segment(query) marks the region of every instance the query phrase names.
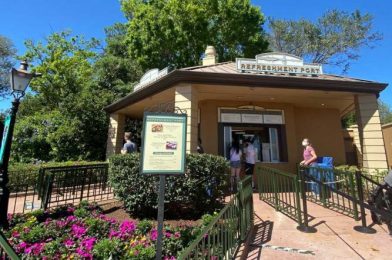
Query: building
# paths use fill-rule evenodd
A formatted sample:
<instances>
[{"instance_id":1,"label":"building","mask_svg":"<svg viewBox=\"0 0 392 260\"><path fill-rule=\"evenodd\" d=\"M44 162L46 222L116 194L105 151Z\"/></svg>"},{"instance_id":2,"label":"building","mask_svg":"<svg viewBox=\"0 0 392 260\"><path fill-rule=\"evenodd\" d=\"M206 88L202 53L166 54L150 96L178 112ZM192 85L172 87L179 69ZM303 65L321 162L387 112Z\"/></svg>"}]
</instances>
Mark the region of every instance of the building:
<instances>
[{"instance_id":1,"label":"building","mask_svg":"<svg viewBox=\"0 0 392 260\"><path fill-rule=\"evenodd\" d=\"M392 168L392 123L390 123L382 126L383 135L384 137L384 141L386 150L388 165L391 170Z\"/></svg>"},{"instance_id":2,"label":"building","mask_svg":"<svg viewBox=\"0 0 392 260\"><path fill-rule=\"evenodd\" d=\"M346 159L344 138L341 128L341 117L353 110L357 110L360 147L363 157L363 167L368 170L387 168L385 151L378 110L377 99L380 92L386 88L387 84L353 78L324 74L320 65L314 64L305 64L300 57L282 53L267 53L258 55L253 59L238 59L234 62L216 63L217 58L213 47L208 45L202 66L177 69L171 71L154 69L145 74L133 92L105 108L110 115L110 126L107 147L107 155L120 152L124 129L124 122L126 117L142 119L145 108L161 103L171 103L187 112L187 152L196 152L198 138L202 140L204 151L212 154L227 155L230 144L234 138L241 141L249 137L253 138L257 153L257 161L266 165L293 172L298 162L302 160L302 151L301 142L304 137L310 138L319 156L333 156L336 164L346 164Z\"/></svg>"}]
</instances>

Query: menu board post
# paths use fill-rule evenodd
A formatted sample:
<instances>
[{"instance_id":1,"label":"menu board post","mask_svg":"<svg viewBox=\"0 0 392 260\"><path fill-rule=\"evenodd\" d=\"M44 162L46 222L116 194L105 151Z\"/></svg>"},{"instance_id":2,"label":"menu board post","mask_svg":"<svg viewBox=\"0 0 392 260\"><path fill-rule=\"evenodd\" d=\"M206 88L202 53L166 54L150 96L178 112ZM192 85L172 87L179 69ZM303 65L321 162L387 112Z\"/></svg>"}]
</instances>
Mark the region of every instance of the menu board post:
<instances>
[{"instance_id":1,"label":"menu board post","mask_svg":"<svg viewBox=\"0 0 392 260\"><path fill-rule=\"evenodd\" d=\"M186 133L187 123L187 115L183 113L181 114L161 112L144 112L142 139L141 164L140 174L145 175L145 174L154 175L159 175L158 211L157 222L158 220L158 233L156 251L156 259L162 259L163 228L164 212L164 202L166 175L172 175L177 176L185 174Z\"/></svg>"}]
</instances>

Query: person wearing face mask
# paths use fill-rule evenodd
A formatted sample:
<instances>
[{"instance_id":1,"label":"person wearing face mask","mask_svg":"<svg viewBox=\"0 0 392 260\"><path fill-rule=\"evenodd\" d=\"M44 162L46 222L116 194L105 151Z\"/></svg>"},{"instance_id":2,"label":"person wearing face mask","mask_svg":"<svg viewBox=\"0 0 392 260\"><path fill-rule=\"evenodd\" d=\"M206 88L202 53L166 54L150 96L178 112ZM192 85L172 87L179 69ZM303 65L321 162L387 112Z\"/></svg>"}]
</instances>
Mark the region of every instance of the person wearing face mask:
<instances>
[{"instance_id":1,"label":"person wearing face mask","mask_svg":"<svg viewBox=\"0 0 392 260\"><path fill-rule=\"evenodd\" d=\"M303 157L304 159L305 160L301 161L300 165L309 166L315 166L317 159L317 155L314 148L312 146L309 139L308 138L304 138L302 142L302 146L304 146Z\"/></svg>"}]
</instances>

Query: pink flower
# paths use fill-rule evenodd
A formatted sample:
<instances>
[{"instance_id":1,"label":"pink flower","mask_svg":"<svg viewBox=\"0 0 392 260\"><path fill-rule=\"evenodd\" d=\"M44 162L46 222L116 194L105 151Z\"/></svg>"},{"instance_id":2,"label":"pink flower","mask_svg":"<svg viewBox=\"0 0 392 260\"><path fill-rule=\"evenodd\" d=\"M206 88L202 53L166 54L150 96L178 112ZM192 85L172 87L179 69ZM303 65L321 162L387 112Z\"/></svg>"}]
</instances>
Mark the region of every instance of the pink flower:
<instances>
[{"instance_id":1,"label":"pink flower","mask_svg":"<svg viewBox=\"0 0 392 260\"><path fill-rule=\"evenodd\" d=\"M124 221L120 224L120 233L125 234L129 234L133 233L133 232L136 228L135 222L126 220Z\"/></svg>"},{"instance_id":2,"label":"pink flower","mask_svg":"<svg viewBox=\"0 0 392 260\"><path fill-rule=\"evenodd\" d=\"M156 239L157 241L158 233L156 229L152 229L150 235L151 240L155 241Z\"/></svg>"},{"instance_id":3,"label":"pink flower","mask_svg":"<svg viewBox=\"0 0 392 260\"><path fill-rule=\"evenodd\" d=\"M73 224L71 228L72 232L73 235L77 238L79 238L83 236L87 231L88 230L84 227L76 224Z\"/></svg>"},{"instance_id":4,"label":"pink flower","mask_svg":"<svg viewBox=\"0 0 392 260\"><path fill-rule=\"evenodd\" d=\"M73 216L68 216L66 220L69 222L73 222L77 220L77 217Z\"/></svg>"},{"instance_id":5,"label":"pink flower","mask_svg":"<svg viewBox=\"0 0 392 260\"><path fill-rule=\"evenodd\" d=\"M174 235L175 238L180 238L181 236L180 232L175 232Z\"/></svg>"},{"instance_id":6,"label":"pink flower","mask_svg":"<svg viewBox=\"0 0 392 260\"><path fill-rule=\"evenodd\" d=\"M11 236L15 238L19 238L20 237L20 233L17 231L12 231L12 232Z\"/></svg>"},{"instance_id":7,"label":"pink flower","mask_svg":"<svg viewBox=\"0 0 392 260\"><path fill-rule=\"evenodd\" d=\"M173 256L170 256L169 258L169 256L165 256L164 259L165 260L175 260L177 259Z\"/></svg>"},{"instance_id":8,"label":"pink flower","mask_svg":"<svg viewBox=\"0 0 392 260\"><path fill-rule=\"evenodd\" d=\"M109 231L109 238L118 237L119 237L119 232L112 229Z\"/></svg>"},{"instance_id":9,"label":"pink flower","mask_svg":"<svg viewBox=\"0 0 392 260\"><path fill-rule=\"evenodd\" d=\"M32 254L34 256L38 256L42 251L44 247L44 243L36 243L32 244L29 248L28 246L25 250L25 254Z\"/></svg>"},{"instance_id":10,"label":"pink flower","mask_svg":"<svg viewBox=\"0 0 392 260\"><path fill-rule=\"evenodd\" d=\"M67 247L71 247L75 244L73 240L69 239L67 239L62 243Z\"/></svg>"},{"instance_id":11,"label":"pink flower","mask_svg":"<svg viewBox=\"0 0 392 260\"><path fill-rule=\"evenodd\" d=\"M78 255L85 259L89 259L91 260L93 259L91 254L87 252L86 252L80 248L77 248L76 250L77 254L80 254Z\"/></svg>"},{"instance_id":12,"label":"pink flower","mask_svg":"<svg viewBox=\"0 0 392 260\"><path fill-rule=\"evenodd\" d=\"M87 238L85 239L81 242L81 246L84 247L87 251L91 251L93 248L95 241L96 243L96 238L92 237L91 238Z\"/></svg>"},{"instance_id":13,"label":"pink flower","mask_svg":"<svg viewBox=\"0 0 392 260\"><path fill-rule=\"evenodd\" d=\"M75 210L75 208L73 207L68 207L67 210L68 213L73 213Z\"/></svg>"},{"instance_id":14,"label":"pink flower","mask_svg":"<svg viewBox=\"0 0 392 260\"><path fill-rule=\"evenodd\" d=\"M171 238L172 234L169 232L165 232L166 239L167 238Z\"/></svg>"}]
</instances>

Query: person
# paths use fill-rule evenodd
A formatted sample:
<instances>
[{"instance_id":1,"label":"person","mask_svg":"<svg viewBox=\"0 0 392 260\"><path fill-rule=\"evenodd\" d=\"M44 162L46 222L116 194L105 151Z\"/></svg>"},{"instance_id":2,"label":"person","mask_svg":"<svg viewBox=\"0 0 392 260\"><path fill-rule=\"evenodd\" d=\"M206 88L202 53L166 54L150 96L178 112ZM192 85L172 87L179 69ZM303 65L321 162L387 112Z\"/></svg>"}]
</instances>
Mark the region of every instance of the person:
<instances>
[{"instance_id":1,"label":"person","mask_svg":"<svg viewBox=\"0 0 392 260\"><path fill-rule=\"evenodd\" d=\"M130 132L125 132L124 136L125 142L123 147L121 151L121 154L123 154L137 152L137 146L133 141L132 143L131 138L132 136Z\"/></svg>"},{"instance_id":2,"label":"person","mask_svg":"<svg viewBox=\"0 0 392 260\"><path fill-rule=\"evenodd\" d=\"M302 146L304 147L303 156L303 161L300 162L300 165L307 166L316 166L317 162L317 155L315 150L311 144L310 140L308 138L304 138L302 142Z\"/></svg>"},{"instance_id":3,"label":"person","mask_svg":"<svg viewBox=\"0 0 392 260\"><path fill-rule=\"evenodd\" d=\"M253 179L253 175L255 163L255 157L256 153L251 139L249 138L248 137L245 141L245 146L246 144L245 151L245 156L246 160L245 167L245 174L247 175L251 175L252 177L252 188L254 189L255 187Z\"/></svg>"},{"instance_id":4,"label":"person","mask_svg":"<svg viewBox=\"0 0 392 260\"><path fill-rule=\"evenodd\" d=\"M237 184L240 180L241 160L242 155L242 151L240 149L239 144L236 140L234 143L233 141L230 151L230 158L231 178L230 177L231 186L230 191L233 191L234 189L235 182L237 182Z\"/></svg>"},{"instance_id":5,"label":"person","mask_svg":"<svg viewBox=\"0 0 392 260\"><path fill-rule=\"evenodd\" d=\"M204 152L204 150L202 146L202 142L200 138L198 138L198 142L197 151L199 154L203 154Z\"/></svg>"}]
</instances>

